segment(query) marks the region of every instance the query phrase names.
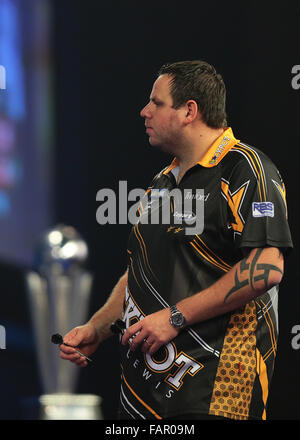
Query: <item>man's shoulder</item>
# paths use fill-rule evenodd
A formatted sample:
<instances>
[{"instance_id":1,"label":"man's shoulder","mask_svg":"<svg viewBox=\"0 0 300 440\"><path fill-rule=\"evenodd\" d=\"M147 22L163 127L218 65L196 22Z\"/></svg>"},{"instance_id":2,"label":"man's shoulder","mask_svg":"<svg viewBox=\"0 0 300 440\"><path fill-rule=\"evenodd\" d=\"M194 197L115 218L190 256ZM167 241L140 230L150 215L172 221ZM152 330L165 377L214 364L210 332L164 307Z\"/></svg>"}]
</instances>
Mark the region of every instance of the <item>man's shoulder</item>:
<instances>
[{"instance_id":1,"label":"man's shoulder","mask_svg":"<svg viewBox=\"0 0 300 440\"><path fill-rule=\"evenodd\" d=\"M277 167L266 153L256 147L243 142L239 142L231 147L227 154L224 158L222 162L223 168L227 175L229 175L236 171L240 174L241 173L249 173L255 175L256 177L259 175L263 175L271 170L277 171Z\"/></svg>"}]
</instances>

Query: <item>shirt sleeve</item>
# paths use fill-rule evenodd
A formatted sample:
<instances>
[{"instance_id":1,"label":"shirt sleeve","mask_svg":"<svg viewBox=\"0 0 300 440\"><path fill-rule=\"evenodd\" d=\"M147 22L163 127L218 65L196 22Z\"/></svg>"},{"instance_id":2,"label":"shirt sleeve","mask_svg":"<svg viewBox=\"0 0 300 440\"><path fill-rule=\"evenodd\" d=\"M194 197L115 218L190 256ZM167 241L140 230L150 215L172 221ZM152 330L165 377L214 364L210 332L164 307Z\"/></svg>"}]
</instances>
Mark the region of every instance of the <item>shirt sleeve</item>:
<instances>
[{"instance_id":1,"label":"shirt sleeve","mask_svg":"<svg viewBox=\"0 0 300 440\"><path fill-rule=\"evenodd\" d=\"M286 198L286 191L284 183L278 170L271 160L265 154L256 152L254 157L243 157L235 167L231 176L228 188L229 197L228 195L229 204L234 220L232 224L235 231L235 240L238 247L242 248L272 246L280 248L284 251L289 251L293 246L288 220L288 214Z\"/></svg>"}]
</instances>

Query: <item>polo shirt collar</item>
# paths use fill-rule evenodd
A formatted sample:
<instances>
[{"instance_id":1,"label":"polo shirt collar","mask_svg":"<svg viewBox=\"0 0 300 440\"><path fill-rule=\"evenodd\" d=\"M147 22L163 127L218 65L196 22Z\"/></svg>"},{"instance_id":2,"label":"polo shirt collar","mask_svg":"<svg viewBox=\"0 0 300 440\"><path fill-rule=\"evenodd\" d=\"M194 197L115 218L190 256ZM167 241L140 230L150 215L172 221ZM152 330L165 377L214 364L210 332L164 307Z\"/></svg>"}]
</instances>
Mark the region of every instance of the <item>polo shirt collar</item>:
<instances>
[{"instance_id":1,"label":"polo shirt collar","mask_svg":"<svg viewBox=\"0 0 300 440\"><path fill-rule=\"evenodd\" d=\"M235 138L231 127L228 127L216 140L209 148L202 159L196 163L204 167L209 168L216 166L223 158L231 148L231 147L239 142L239 140ZM172 162L168 168L162 174L166 174L168 173L177 166L180 164L177 158L174 158Z\"/></svg>"}]
</instances>

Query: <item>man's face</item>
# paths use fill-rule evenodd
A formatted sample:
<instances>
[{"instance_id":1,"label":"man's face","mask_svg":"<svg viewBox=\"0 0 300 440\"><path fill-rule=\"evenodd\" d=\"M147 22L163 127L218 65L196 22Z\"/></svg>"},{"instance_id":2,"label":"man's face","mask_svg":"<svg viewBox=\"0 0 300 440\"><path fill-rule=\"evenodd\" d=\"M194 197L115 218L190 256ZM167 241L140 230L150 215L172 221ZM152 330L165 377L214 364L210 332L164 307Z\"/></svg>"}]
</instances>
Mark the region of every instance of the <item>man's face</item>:
<instances>
[{"instance_id":1,"label":"man's face","mask_svg":"<svg viewBox=\"0 0 300 440\"><path fill-rule=\"evenodd\" d=\"M149 141L152 146L157 146L170 153L174 153L182 136L182 129L181 118L183 113L182 109L176 109L172 108L173 102L170 92L170 75L160 75L154 83L151 93L149 103L141 110L140 114L145 120L146 131L149 136Z\"/></svg>"}]
</instances>

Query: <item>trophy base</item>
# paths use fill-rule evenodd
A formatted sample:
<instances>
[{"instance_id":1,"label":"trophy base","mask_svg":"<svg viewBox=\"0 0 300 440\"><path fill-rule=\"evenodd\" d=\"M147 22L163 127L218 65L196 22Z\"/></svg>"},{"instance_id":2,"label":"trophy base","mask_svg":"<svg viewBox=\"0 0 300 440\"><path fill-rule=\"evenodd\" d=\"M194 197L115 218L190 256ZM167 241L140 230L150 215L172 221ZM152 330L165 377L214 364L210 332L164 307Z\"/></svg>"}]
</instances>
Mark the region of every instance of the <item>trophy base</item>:
<instances>
[{"instance_id":1,"label":"trophy base","mask_svg":"<svg viewBox=\"0 0 300 440\"><path fill-rule=\"evenodd\" d=\"M39 400L40 406L40 420L101 420L103 419L100 405L102 400L99 396L88 394L74 394L55 393L51 394L47 394L40 396Z\"/></svg>"}]
</instances>

